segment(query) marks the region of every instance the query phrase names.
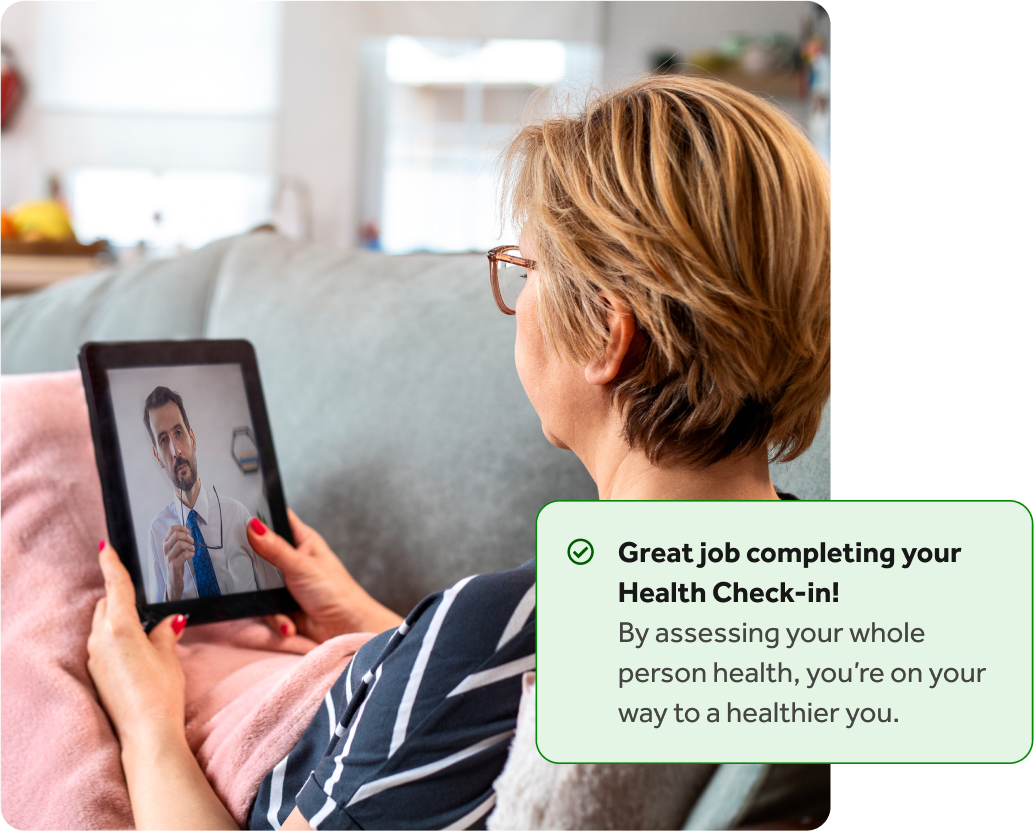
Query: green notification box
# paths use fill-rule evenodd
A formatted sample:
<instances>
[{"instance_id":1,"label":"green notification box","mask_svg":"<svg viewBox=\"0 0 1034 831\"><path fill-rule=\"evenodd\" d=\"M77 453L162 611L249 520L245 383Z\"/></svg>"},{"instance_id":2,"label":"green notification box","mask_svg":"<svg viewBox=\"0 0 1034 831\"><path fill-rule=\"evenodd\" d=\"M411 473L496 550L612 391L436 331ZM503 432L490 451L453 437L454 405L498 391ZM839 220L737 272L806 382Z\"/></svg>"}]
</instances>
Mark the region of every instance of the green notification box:
<instances>
[{"instance_id":1,"label":"green notification box","mask_svg":"<svg viewBox=\"0 0 1034 831\"><path fill-rule=\"evenodd\" d=\"M1024 505L1007 501L959 502L657 502L553 502L540 511L537 526L537 742L541 755L556 763L1012 763L1025 758L1032 746L1032 517Z\"/></svg>"}]
</instances>

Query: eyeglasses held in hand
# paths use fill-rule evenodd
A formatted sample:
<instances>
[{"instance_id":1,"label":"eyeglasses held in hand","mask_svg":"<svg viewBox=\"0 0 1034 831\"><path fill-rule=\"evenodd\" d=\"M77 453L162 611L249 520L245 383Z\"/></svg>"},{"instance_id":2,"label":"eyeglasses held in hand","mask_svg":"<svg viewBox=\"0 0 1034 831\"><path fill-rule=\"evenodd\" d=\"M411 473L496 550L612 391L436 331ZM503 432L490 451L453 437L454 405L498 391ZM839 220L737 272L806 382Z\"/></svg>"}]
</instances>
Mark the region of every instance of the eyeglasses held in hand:
<instances>
[{"instance_id":1,"label":"eyeglasses held in hand","mask_svg":"<svg viewBox=\"0 0 1034 831\"><path fill-rule=\"evenodd\" d=\"M517 298L527 282L528 271L537 268L536 262L519 256L519 247L503 245L490 250L487 255L490 266L490 277L494 297L498 307L504 314L515 315Z\"/></svg>"}]
</instances>

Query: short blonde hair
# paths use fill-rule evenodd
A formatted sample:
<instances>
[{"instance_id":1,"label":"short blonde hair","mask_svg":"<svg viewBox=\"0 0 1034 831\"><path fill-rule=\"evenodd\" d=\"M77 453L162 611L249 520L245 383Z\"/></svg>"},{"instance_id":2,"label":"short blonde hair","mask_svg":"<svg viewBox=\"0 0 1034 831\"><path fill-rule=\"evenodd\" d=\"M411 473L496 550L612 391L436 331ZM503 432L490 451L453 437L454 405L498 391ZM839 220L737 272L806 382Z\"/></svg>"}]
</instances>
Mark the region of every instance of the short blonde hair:
<instances>
[{"instance_id":1,"label":"short blonde hair","mask_svg":"<svg viewBox=\"0 0 1034 831\"><path fill-rule=\"evenodd\" d=\"M669 76L652 77L620 91L596 97L581 114L552 116L522 129L504 154L504 196L517 226L532 231L537 245L539 309L546 342L561 354L584 363L602 354L607 337L606 310L598 292L607 290L626 302L649 343L637 368L613 382L612 397L623 408L625 440L656 464L708 464L766 447L773 460L797 458L813 441L830 387L830 214L828 169L800 130L775 107L747 92L716 80Z\"/></svg>"}]
</instances>

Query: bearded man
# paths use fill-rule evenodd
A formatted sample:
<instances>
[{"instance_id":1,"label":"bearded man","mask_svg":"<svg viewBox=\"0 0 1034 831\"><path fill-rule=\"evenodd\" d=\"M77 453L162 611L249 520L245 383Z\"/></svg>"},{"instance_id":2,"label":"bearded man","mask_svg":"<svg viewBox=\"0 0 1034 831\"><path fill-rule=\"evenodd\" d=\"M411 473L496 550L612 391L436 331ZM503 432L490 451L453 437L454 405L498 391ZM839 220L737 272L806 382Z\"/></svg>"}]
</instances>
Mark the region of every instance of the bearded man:
<instances>
[{"instance_id":1,"label":"bearded man","mask_svg":"<svg viewBox=\"0 0 1034 831\"><path fill-rule=\"evenodd\" d=\"M197 444L180 395L164 386L158 386L146 397L143 419L151 439L153 453L175 488L176 496L153 520L150 533L151 551L157 592L150 602L164 602L284 587L282 573L254 552L249 544L246 529L252 515L241 503L228 497L220 497L214 489L203 485L198 473L196 456Z\"/></svg>"}]
</instances>

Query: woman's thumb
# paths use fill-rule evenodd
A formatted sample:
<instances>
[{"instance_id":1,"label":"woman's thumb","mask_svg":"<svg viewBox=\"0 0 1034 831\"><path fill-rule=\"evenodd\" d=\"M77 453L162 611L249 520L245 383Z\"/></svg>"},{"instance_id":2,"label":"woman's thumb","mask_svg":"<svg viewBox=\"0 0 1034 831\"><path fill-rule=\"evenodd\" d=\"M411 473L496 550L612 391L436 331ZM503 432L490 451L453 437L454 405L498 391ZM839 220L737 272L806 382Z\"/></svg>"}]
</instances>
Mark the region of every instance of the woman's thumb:
<instances>
[{"instance_id":1,"label":"woman's thumb","mask_svg":"<svg viewBox=\"0 0 1034 831\"><path fill-rule=\"evenodd\" d=\"M297 551L281 537L270 529L258 518L253 518L248 522L247 533L249 542L256 554L283 571L289 570Z\"/></svg>"},{"instance_id":2,"label":"woman's thumb","mask_svg":"<svg viewBox=\"0 0 1034 831\"><path fill-rule=\"evenodd\" d=\"M277 632L283 637L290 637L297 634L297 628L293 620L285 614L274 614L266 617L265 621L270 628Z\"/></svg>"},{"instance_id":3,"label":"woman's thumb","mask_svg":"<svg viewBox=\"0 0 1034 831\"><path fill-rule=\"evenodd\" d=\"M149 638L154 646L160 650L170 650L180 639L187 623L187 617L181 613L166 618L156 625L149 634Z\"/></svg>"}]
</instances>

